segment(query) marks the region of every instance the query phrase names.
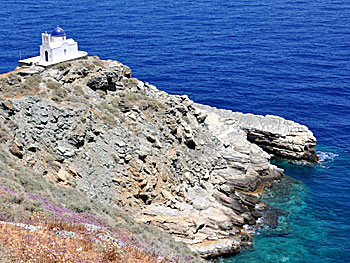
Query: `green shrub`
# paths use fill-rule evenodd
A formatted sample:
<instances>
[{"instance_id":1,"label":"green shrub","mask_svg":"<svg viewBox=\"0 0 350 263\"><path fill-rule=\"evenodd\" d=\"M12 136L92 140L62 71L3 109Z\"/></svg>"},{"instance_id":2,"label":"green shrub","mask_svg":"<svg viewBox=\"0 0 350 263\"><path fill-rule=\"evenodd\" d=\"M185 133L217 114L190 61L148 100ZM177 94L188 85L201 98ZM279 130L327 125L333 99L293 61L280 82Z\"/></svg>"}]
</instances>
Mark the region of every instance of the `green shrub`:
<instances>
[{"instance_id":1,"label":"green shrub","mask_svg":"<svg viewBox=\"0 0 350 263\"><path fill-rule=\"evenodd\" d=\"M71 63L69 62L64 62L60 63L54 66L53 68L58 70L60 71L64 70L68 68L70 69L71 67Z\"/></svg>"},{"instance_id":2,"label":"green shrub","mask_svg":"<svg viewBox=\"0 0 350 263\"><path fill-rule=\"evenodd\" d=\"M10 195L8 199L6 200L9 202L14 204L18 204L18 205L22 203L24 201L25 197L25 195L23 194L19 194L17 195Z\"/></svg>"},{"instance_id":3,"label":"green shrub","mask_svg":"<svg viewBox=\"0 0 350 263\"><path fill-rule=\"evenodd\" d=\"M96 90L96 93L100 95L99 96L103 99L107 98L106 97L106 91L100 90Z\"/></svg>"},{"instance_id":4,"label":"green shrub","mask_svg":"<svg viewBox=\"0 0 350 263\"><path fill-rule=\"evenodd\" d=\"M0 78L0 90L2 95L9 97L13 97L21 94L21 90L22 80L18 75L14 74L11 74L6 77L4 77Z\"/></svg>"},{"instance_id":5,"label":"green shrub","mask_svg":"<svg viewBox=\"0 0 350 263\"><path fill-rule=\"evenodd\" d=\"M33 75L28 77L27 77L24 82L21 82L20 85L19 89L16 92L22 95L27 95L38 92L39 90L39 86L42 80L41 76L39 75ZM16 87L12 86L13 89L16 89Z\"/></svg>"},{"instance_id":6,"label":"green shrub","mask_svg":"<svg viewBox=\"0 0 350 263\"><path fill-rule=\"evenodd\" d=\"M187 124L190 124L190 121L188 117L186 116L184 116L183 119Z\"/></svg>"},{"instance_id":7,"label":"green shrub","mask_svg":"<svg viewBox=\"0 0 350 263\"><path fill-rule=\"evenodd\" d=\"M54 90L61 87L60 83L57 82L50 79L49 79L46 84L47 88L53 90Z\"/></svg>"},{"instance_id":8,"label":"green shrub","mask_svg":"<svg viewBox=\"0 0 350 263\"><path fill-rule=\"evenodd\" d=\"M106 125L114 127L116 127L117 123L117 122L114 116L111 114L107 112L106 111L103 115L102 119Z\"/></svg>"},{"instance_id":9,"label":"green shrub","mask_svg":"<svg viewBox=\"0 0 350 263\"><path fill-rule=\"evenodd\" d=\"M47 98L48 96L47 92L45 91L41 91L40 94L41 97Z\"/></svg>"},{"instance_id":10,"label":"green shrub","mask_svg":"<svg viewBox=\"0 0 350 263\"><path fill-rule=\"evenodd\" d=\"M139 99L139 95L137 93L129 92L130 93L126 93L124 97L125 100L132 101L137 101Z\"/></svg>"},{"instance_id":11,"label":"green shrub","mask_svg":"<svg viewBox=\"0 0 350 263\"><path fill-rule=\"evenodd\" d=\"M1 195L0 193L0 214L4 216L9 220L17 220L23 218L29 217L32 212L37 212L42 211L41 205L41 201L33 201L26 197L24 193L19 193L21 194L13 195Z\"/></svg>"},{"instance_id":12,"label":"green shrub","mask_svg":"<svg viewBox=\"0 0 350 263\"><path fill-rule=\"evenodd\" d=\"M85 94L82 87L78 85L76 86L74 86L74 92L73 90L74 95L79 96L84 96Z\"/></svg>"},{"instance_id":13,"label":"green shrub","mask_svg":"<svg viewBox=\"0 0 350 263\"><path fill-rule=\"evenodd\" d=\"M92 63L96 66L104 68L104 64L103 63L98 56L94 56L92 57L93 59Z\"/></svg>"},{"instance_id":14,"label":"green shrub","mask_svg":"<svg viewBox=\"0 0 350 263\"><path fill-rule=\"evenodd\" d=\"M3 95L9 97L13 97L17 95L17 91L15 87L14 89L14 86L6 84L4 84L0 83L0 85L1 91Z\"/></svg>"},{"instance_id":15,"label":"green shrub","mask_svg":"<svg viewBox=\"0 0 350 263\"><path fill-rule=\"evenodd\" d=\"M100 61L98 61L96 60L92 62L95 66L104 67L103 63Z\"/></svg>"},{"instance_id":16,"label":"green shrub","mask_svg":"<svg viewBox=\"0 0 350 263\"><path fill-rule=\"evenodd\" d=\"M43 211L42 204L40 201L35 200L35 201L28 202L25 206L24 209L30 212L38 212Z\"/></svg>"},{"instance_id":17,"label":"green shrub","mask_svg":"<svg viewBox=\"0 0 350 263\"><path fill-rule=\"evenodd\" d=\"M120 98L116 97L114 98L110 101L110 103L111 105L116 108L118 107L120 102Z\"/></svg>"},{"instance_id":18,"label":"green shrub","mask_svg":"<svg viewBox=\"0 0 350 263\"><path fill-rule=\"evenodd\" d=\"M62 98L61 98L57 96L52 96L51 99L52 100L59 103L62 101Z\"/></svg>"},{"instance_id":19,"label":"green shrub","mask_svg":"<svg viewBox=\"0 0 350 263\"><path fill-rule=\"evenodd\" d=\"M42 77L39 75L33 75L31 76L27 78L26 77L25 84L28 85L32 87L37 86L42 82Z\"/></svg>"},{"instance_id":20,"label":"green shrub","mask_svg":"<svg viewBox=\"0 0 350 263\"><path fill-rule=\"evenodd\" d=\"M114 98L108 102L107 101L103 101L97 105L97 108L102 112L103 116L102 118L106 125L113 126L115 127L117 123L116 118L121 119L120 111L119 111L118 107L120 100L121 99L117 97L115 98Z\"/></svg>"},{"instance_id":21,"label":"green shrub","mask_svg":"<svg viewBox=\"0 0 350 263\"><path fill-rule=\"evenodd\" d=\"M83 66L90 71L93 71L95 67L94 66L94 65L86 61L83 61L82 63L82 67Z\"/></svg>"},{"instance_id":22,"label":"green shrub","mask_svg":"<svg viewBox=\"0 0 350 263\"><path fill-rule=\"evenodd\" d=\"M85 199L84 202L75 202L68 205L67 207L73 211L79 213L91 213L92 211L92 209L89 205L89 204L85 202Z\"/></svg>"},{"instance_id":23,"label":"green shrub","mask_svg":"<svg viewBox=\"0 0 350 263\"><path fill-rule=\"evenodd\" d=\"M84 98L72 96L68 96L64 98L65 100L76 103L81 103L87 105L90 103Z\"/></svg>"},{"instance_id":24,"label":"green shrub","mask_svg":"<svg viewBox=\"0 0 350 263\"><path fill-rule=\"evenodd\" d=\"M131 88L137 87L138 84L138 80L135 78L129 78L128 81L128 86Z\"/></svg>"},{"instance_id":25,"label":"green shrub","mask_svg":"<svg viewBox=\"0 0 350 263\"><path fill-rule=\"evenodd\" d=\"M60 87L54 90L54 95L59 97L63 99L65 98L67 94L67 90L66 90L63 88Z\"/></svg>"}]
</instances>

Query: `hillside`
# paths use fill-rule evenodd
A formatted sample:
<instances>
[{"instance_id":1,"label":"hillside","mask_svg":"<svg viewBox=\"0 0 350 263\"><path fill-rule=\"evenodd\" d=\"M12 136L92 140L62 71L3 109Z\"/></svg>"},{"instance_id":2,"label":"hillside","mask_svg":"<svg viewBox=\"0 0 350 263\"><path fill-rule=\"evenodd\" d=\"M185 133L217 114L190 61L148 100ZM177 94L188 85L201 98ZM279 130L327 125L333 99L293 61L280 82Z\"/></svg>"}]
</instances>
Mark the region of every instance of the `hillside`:
<instances>
[{"instance_id":1,"label":"hillside","mask_svg":"<svg viewBox=\"0 0 350 263\"><path fill-rule=\"evenodd\" d=\"M256 226L264 222L264 205L258 202L264 187L283 177L283 171L270 163L271 157L312 162L318 161L314 149L316 140L307 127L275 116L258 116L222 110L194 103L186 96L169 95L150 84L131 77L131 69L116 61L103 61L94 56L87 59L64 63L48 69L37 67L17 71L0 77L0 139L1 147L0 196L3 200L0 212L1 230L5 234L0 244L4 255L9 254L13 257L30 256L30 248L9 247L6 237L22 240L26 235L23 231L42 235L41 241L53 235L55 240L52 247L62 244L68 248L54 253L65 254L69 247L75 247L78 254L71 253L72 257L79 254L94 262L102 261L153 262L200 262L199 256L206 258L239 252L242 246L251 244L252 235ZM84 245L72 245L86 239L90 241ZM69 236L57 235L58 229ZM12 251L27 251L20 254ZM119 259L123 254L128 259Z\"/></svg>"}]
</instances>

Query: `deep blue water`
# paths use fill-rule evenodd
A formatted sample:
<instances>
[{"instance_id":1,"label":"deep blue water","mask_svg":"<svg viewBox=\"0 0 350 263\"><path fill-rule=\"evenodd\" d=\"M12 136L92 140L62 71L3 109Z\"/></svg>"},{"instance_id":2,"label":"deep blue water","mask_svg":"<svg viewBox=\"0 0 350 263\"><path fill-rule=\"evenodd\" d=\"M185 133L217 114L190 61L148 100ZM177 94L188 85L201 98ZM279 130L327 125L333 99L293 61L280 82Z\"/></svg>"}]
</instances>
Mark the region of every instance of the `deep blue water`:
<instances>
[{"instance_id":1,"label":"deep blue water","mask_svg":"<svg viewBox=\"0 0 350 263\"><path fill-rule=\"evenodd\" d=\"M349 262L350 254L350 68L350 2L346 0L229 0L223 1L209 0L159 0L139 1L135 0L79 1L47 0L27 1L1 0L0 17L0 72L6 72L16 67L20 50L22 58L38 55L41 42L41 32L50 31L59 24L68 35L78 41L81 49L105 59L119 60L132 68L134 77L150 82L159 88L173 94L187 94L197 102L233 110L261 114L275 114L307 125L314 133L318 140L318 153L321 157L320 165L312 166L281 164L296 181L286 181L264 196L264 200L291 213L281 218L280 230L263 230L255 237L254 248L229 259L224 262Z\"/></svg>"}]
</instances>

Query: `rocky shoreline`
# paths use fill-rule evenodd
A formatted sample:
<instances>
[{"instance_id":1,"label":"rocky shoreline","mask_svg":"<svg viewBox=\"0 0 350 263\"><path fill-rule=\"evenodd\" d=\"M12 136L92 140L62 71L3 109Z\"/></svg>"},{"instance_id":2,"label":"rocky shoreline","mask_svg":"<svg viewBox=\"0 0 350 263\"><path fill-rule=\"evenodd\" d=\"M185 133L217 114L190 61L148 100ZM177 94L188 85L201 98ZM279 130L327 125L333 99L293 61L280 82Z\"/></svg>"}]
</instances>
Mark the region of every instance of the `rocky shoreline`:
<instances>
[{"instance_id":1,"label":"rocky shoreline","mask_svg":"<svg viewBox=\"0 0 350 263\"><path fill-rule=\"evenodd\" d=\"M131 69L117 61L103 61L94 56L86 59L65 63L47 69L36 67L23 69L0 78L0 136L2 146L14 155L24 167L30 167L54 184L76 188L102 204L114 204L129 212L137 221L155 226L169 233L177 240L185 243L205 259L239 252L242 246L251 244L251 236L245 228L255 225L261 216L257 209L263 189L283 176L283 170L269 163L272 157L315 163L318 159L314 149L317 140L306 126L275 116L260 116L223 110L195 103L186 96L171 95L159 90L154 86L131 77Z\"/></svg>"}]
</instances>

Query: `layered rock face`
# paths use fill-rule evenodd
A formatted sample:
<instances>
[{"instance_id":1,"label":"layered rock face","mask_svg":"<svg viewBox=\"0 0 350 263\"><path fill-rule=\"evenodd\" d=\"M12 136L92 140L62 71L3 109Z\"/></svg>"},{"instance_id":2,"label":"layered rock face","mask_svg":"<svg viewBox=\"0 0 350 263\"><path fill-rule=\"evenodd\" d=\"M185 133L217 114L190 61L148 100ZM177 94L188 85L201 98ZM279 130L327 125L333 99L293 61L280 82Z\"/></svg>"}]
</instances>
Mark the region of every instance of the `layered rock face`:
<instances>
[{"instance_id":1,"label":"layered rock face","mask_svg":"<svg viewBox=\"0 0 350 263\"><path fill-rule=\"evenodd\" d=\"M262 149L276 158L280 158L290 160L304 161L312 163L316 163L318 160L314 147L316 146L316 139L311 131L304 125L299 124L293 121L287 120L277 116L269 115L264 116L249 114L245 114L222 109L212 109L214 108L198 104L197 107L201 109L214 112L223 118L228 118L232 120L232 122L247 134L247 139L251 142L261 147Z\"/></svg>"},{"instance_id":2,"label":"layered rock face","mask_svg":"<svg viewBox=\"0 0 350 263\"><path fill-rule=\"evenodd\" d=\"M176 240L184 242L205 258L238 252L243 244L249 244L250 237L246 230L247 226L254 226L260 215L256 210L264 186L272 183L283 176L283 171L270 163L270 155L295 160L318 161L313 148L316 142L314 136L305 126L273 116L258 116L222 110L194 103L186 96L169 95L146 82L131 78L131 69L116 61L102 61L93 56L87 59L63 64L47 69L38 68L24 69L0 79L1 98L0 103L0 129L1 143L26 166L31 167L42 174L48 180L54 183L76 188L102 203L113 203L124 208L138 221L156 226L172 234Z\"/></svg>"}]
</instances>

